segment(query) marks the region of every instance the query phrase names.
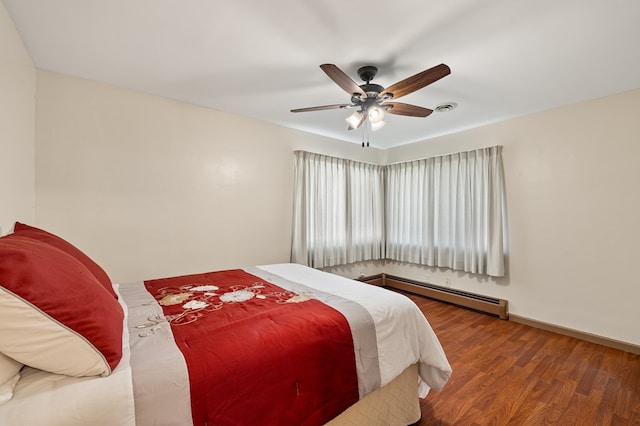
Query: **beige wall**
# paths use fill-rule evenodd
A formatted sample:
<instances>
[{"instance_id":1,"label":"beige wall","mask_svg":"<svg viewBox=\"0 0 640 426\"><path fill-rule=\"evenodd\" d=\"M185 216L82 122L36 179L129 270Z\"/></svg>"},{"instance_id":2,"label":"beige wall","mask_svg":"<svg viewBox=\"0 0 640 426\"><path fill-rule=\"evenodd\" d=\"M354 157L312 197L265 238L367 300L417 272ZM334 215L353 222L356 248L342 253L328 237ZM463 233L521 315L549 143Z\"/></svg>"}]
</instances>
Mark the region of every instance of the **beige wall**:
<instances>
[{"instance_id":1,"label":"beige wall","mask_svg":"<svg viewBox=\"0 0 640 426\"><path fill-rule=\"evenodd\" d=\"M372 162L380 162L380 151L362 147L182 103L38 70L37 78L36 173L37 225L55 232L77 244L102 265L114 280L122 282L260 264L290 261L290 252L293 182L293 150L302 149Z\"/></svg>"},{"instance_id":2,"label":"beige wall","mask_svg":"<svg viewBox=\"0 0 640 426\"><path fill-rule=\"evenodd\" d=\"M2 2L0 2L0 235L8 233L16 220L27 221L34 221L34 121L35 117L34 104L36 81L34 66Z\"/></svg>"},{"instance_id":3,"label":"beige wall","mask_svg":"<svg viewBox=\"0 0 640 426\"><path fill-rule=\"evenodd\" d=\"M640 279L636 267L640 257L640 89L618 95L514 119L501 123L386 151L384 156L387 163L499 144L504 146L503 155L505 174L509 228L509 257L507 278L496 280L443 270L390 263L384 267L387 273L444 284L444 278L450 278L454 287L483 294L508 299L513 314L635 344L640 344Z\"/></svg>"}]
</instances>

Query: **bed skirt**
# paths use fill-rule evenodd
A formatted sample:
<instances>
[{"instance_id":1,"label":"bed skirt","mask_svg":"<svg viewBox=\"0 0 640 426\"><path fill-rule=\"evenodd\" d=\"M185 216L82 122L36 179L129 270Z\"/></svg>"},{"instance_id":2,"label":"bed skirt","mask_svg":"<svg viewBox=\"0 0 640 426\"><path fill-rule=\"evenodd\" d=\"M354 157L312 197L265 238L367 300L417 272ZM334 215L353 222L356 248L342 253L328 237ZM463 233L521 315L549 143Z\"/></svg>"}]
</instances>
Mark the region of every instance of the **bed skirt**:
<instances>
[{"instance_id":1,"label":"bed skirt","mask_svg":"<svg viewBox=\"0 0 640 426\"><path fill-rule=\"evenodd\" d=\"M364 424L372 426L404 426L416 423L421 419L420 401L418 397L418 366L414 364L407 368L402 374L385 386L370 393L330 422L325 426L359 426Z\"/></svg>"}]
</instances>

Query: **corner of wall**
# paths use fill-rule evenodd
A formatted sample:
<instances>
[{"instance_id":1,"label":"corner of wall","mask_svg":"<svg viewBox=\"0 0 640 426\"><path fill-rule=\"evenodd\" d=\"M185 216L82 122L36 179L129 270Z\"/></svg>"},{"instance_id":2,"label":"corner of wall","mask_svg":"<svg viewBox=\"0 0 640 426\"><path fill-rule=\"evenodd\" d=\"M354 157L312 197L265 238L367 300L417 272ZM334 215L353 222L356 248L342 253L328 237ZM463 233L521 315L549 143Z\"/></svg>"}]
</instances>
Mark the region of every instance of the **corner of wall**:
<instances>
[{"instance_id":1,"label":"corner of wall","mask_svg":"<svg viewBox=\"0 0 640 426\"><path fill-rule=\"evenodd\" d=\"M35 92L36 88L35 67L22 41L4 4L0 1L0 49L3 53L3 59L0 63L0 118L2 124L0 128L0 197L2 201L0 211L0 224L3 233L8 233L16 219L33 223L35 216Z\"/></svg>"}]
</instances>

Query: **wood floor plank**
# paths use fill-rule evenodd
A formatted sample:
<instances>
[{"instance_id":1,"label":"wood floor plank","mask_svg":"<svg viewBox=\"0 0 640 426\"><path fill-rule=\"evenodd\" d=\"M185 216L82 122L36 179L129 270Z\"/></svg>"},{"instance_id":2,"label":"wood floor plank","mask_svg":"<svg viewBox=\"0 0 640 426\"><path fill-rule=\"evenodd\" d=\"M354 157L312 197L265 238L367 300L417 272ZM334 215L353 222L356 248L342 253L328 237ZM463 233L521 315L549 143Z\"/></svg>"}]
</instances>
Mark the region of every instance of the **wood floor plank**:
<instances>
[{"instance_id":1,"label":"wood floor plank","mask_svg":"<svg viewBox=\"0 0 640 426\"><path fill-rule=\"evenodd\" d=\"M583 395L589 395L593 390L593 386L597 375L602 371L601 366L604 356L606 348L596 345L587 360L587 364L586 369L583 373L576 389L577 392Z\"/></svg>"},{"instance_id":2,"label":"wood floor plank","mask_svg":"<svg viewBox=\"0 0 640 426\"><path fill-rule=\"evenodd\" d=\"M439 338L453 368L453 376L441 392L432 391L421 403L422 415L419 426L492 425L640 425L640 356L524 325L503 320L470 310L404 292L419 306Z\"/></svg>"},{"instance_id":3,"label":"wood floor plank","mask_svg":"<svg viewBox=\"0 0 640 426\"><path fill-rule=\"evenodd\" d=\"M509 420L509 424L521 425L528 424L536 424L536 419L542 418L544 414L548 404L542 404L538 401L553 401L559 391L561 386L560 382L556 381L549 385L541 381L537 381L531 390L524 395L524 400L520 406L518 406L516 411L511 413Z\"/></svg>"}]
</instances>

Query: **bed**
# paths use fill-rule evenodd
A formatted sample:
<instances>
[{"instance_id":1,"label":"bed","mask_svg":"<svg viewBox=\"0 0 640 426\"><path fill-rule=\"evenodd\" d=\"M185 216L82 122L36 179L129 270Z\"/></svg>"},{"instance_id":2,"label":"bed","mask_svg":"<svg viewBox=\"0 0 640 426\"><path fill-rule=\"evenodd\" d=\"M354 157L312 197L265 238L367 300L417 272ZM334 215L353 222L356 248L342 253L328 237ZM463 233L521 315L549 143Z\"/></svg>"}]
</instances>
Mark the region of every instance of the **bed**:
<instances>
[{"instance_id":1,"label":"bed","mask_svg":"<svg viewBox=\"0 0 640 426\"><path fill-rule=\"evenodd\" d=\"M51 233L18 223L14 234L0 238L0 299L1 309L0 325L0 355L19 372L13 374L0 357L0 372L6 370L0 381L0 424L23 425L145 425L302 424L313 425L412 424L420 419L419 397L425 398L430 389L441 390L452 371L435 333L415 304L401 294L296 264L266 265L112 285L103 270L73 246ZM24 293L25 276L39 286L37 291ZM90 353L75 357L81 343L90 348ZM43 342L19 342L26 335L34 335ZM52 342L48 334L62 332L67 332ZM42 256L54 256L49 266ZM17 313L28 320L15 321ZM96 320L94 310L102 308ZM49 283L59 273L62 277Z\"/></svg>"}]
</instances>

